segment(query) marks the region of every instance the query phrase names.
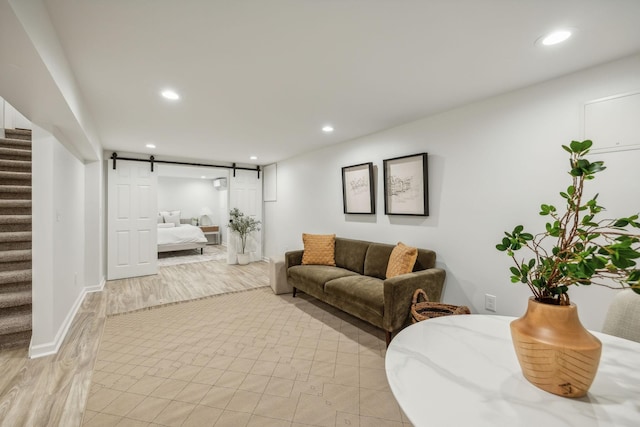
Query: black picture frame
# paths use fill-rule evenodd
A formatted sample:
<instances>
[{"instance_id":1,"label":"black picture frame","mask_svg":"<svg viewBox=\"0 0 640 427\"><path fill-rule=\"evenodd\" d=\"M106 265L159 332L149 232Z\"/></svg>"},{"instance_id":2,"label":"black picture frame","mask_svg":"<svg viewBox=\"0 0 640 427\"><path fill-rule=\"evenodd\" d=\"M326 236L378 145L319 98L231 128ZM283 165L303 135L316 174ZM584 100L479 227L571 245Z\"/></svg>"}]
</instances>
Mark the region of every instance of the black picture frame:
<instances>
[{"instance_id":1,"label":"black picture frame","mask_svg":"<svg viewBox=\"0 0 640 427\"><path fill-rule=\"evenodd\" d=\"M428 168L427 153L416 154L383 160L384 192L385 215L429 216L428 195Z\"/></svg>"},{"instance_id":2,"label":"black picture frame","mask_svg":"<svg viewBox=\"0 0 640 427\"><path fill-rule=\"evenodd\" d=\"M375 214L374 170L373 172L373 162L369 162L356 165L342 167L343 210L344 214Z\"/></svg>"}]
</instances>

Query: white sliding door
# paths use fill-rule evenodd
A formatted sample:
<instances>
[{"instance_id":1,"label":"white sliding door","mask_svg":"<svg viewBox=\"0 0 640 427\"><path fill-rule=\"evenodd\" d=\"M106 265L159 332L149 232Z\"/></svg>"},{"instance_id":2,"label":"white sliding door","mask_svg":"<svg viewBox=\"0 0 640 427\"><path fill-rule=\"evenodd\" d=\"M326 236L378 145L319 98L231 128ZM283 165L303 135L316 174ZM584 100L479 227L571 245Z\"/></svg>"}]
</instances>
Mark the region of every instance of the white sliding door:
<instances>
[{"instance_id":1,"label":"white sliding door","mask_svg":"<svg viewBox=\"0 0 640 427\"><path fill-rule=\"evenodd\" d=\"M156 274L157 268L157 174L151 172L149 163L125 161L119 160L114 171L111 161L108 161L108 248L107 276L109 280Z\"/></svg>"},{"instance_id":2,"label":"white sliding door","mask_svg":"<svg viewBox=\"0 0 640 427\"><path fill-rule=\"evenodd\" d=\"M256 171L236 170L235 177L231 174L229 181L229 210L237 208L246 215L250 216L257 220L262 221L262 175L259 179ZM251 255L251 261L262 260L262 224L260 225L261 231L253 233L247 240L247 249ZM236 263L236 237L235 233L228 232L228 263Z\"/></svg>"}]
</instances>

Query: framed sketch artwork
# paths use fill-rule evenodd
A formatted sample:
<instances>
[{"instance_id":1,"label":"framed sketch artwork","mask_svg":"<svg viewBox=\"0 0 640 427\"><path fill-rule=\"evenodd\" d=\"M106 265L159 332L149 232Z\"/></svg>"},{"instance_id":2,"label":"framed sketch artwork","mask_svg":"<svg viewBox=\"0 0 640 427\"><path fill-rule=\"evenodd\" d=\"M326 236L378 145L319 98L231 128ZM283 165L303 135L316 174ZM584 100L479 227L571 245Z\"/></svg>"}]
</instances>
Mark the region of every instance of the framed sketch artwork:
<instances>
[{"instance_id":1,"label":"framed sketch artwork","mask_svg":"<svg viewBox=\"0 0 640 427\"><path fill-rule=\"evenodd\" d=\"M341 168L342 170L343 200L344 214L375 214L375 206L373 182L373 164L370 162Z\"/></svg>"},{"instance_id":2,"label":"framed sketch artwork","mask_svg":"<svg viewBox=\"0 0 640 427\"><path fill-rule=\"evenodd\" d=\"M413 155L383 160L384 188L384 196L385 214L390 215L408 215L425 216L429 215L428 208L427 169L427 152Z\"/></svg>"}]
</instances>

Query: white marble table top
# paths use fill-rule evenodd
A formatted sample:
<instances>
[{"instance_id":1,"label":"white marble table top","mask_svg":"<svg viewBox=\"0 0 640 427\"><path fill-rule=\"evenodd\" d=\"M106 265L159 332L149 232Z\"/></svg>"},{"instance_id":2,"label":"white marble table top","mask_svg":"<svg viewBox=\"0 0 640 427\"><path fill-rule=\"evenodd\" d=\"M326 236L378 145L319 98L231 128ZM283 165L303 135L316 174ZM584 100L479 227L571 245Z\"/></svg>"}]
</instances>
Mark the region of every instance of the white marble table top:
<instances>
[{"instance_id":1,"label":"white marble table top","mask_svg":"<svg viewBox=\"0 0 640 427\"><path fill-rule=\"evenodd\" d=\"M640 426L640 343L593 332L603 343L602 355L597 375L587 395L582 398L573 399L557 396L538 389L523 377L512 344L509 326L512 317L483 315L461 315L436 318L420 322L405 329L393 339L386 353L386 373L391 390L405 413L416 427L472 426L547 427L565 426L588 427L617 426Z\"/></svg>"}]
</instances>

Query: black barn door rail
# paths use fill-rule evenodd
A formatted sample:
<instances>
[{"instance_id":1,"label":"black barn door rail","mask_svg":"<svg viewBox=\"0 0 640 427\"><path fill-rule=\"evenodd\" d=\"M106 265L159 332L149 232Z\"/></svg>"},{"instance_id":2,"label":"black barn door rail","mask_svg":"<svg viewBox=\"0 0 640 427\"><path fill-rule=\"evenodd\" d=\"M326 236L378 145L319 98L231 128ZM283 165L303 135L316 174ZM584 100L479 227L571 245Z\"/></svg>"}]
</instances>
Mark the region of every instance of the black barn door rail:
<instances>
[{"instance_id":1,"label":"black barn door rail","mask_svg":"<svg viewBox=\"0 0 640 427\"><path fill-rule=\"evenodd\" d=\"M154 163L169 164L190 166L218 168L233 169L233 177L236 177L236 170L241 170L256 171L258 179L260 178L260 166L256 166L255 168L238 166L233 162L231 166L227 165L221 165L197 163L185 162L158 160L153 156L148 159L143 159L124 157L119 157L116 152L113 152L111 156L113 163L113 168L115 171L117 160L121 160L143 162L150 162L151 172L154 172Z\"/></svg>"}]
</instances>

